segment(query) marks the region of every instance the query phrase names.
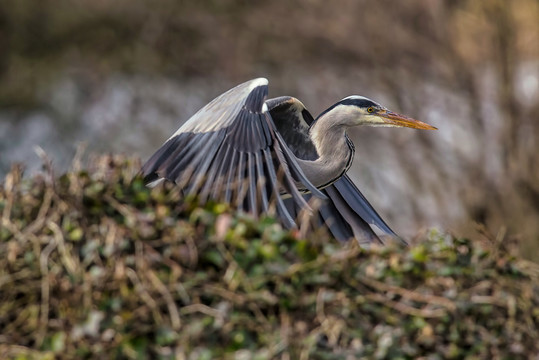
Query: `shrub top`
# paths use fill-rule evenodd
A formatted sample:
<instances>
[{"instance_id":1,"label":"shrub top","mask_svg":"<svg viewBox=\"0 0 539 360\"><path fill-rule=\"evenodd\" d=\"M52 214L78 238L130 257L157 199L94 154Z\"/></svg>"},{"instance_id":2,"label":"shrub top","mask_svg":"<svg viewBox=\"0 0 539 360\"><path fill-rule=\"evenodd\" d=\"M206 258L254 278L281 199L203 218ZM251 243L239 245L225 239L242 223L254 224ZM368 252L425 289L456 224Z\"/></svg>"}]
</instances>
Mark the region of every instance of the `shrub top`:
<instances>
[{"instance_id":1,"label":"shrub top","mask_svg":"<svg viewBox=\"0 0 539 360\"><path fill-rule=\"evenodd\" d=\"M363 250L353 243L343 246L321 231L301 239L296 233L284 230L273 218L254 219L230 212L224 204L197 205L195 199L183 199L172 185L149 190L137 176L138 161L117 157L103 157L87 171L71 172L57 178L47 175L21 180L21 171L15 167L4 180L0 195L0 352L12 358L176 358L201 359L224 358L265 359L287 357L294 359L397 358L528 358L539 353L539 267L512 256L500 246L480 246L477 242L432 231L410 247L386 246Z\"/></svg>"}]
</instances>

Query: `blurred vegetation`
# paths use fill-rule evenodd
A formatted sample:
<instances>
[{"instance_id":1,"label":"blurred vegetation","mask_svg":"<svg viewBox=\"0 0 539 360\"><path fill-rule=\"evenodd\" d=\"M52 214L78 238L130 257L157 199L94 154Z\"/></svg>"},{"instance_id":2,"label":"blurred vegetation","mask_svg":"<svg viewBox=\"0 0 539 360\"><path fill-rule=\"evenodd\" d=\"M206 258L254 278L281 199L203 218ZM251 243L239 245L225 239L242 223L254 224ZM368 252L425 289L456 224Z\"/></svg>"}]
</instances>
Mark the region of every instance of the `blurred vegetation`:
<instances>
[{"instance_id":1,"label":"blurred vegetation","mask_svg":"<svg viewBox=\"0 0 539 360\"><path fill-rule=\"evenodd\" d=\"M500 238L521 236L521 254L539 260L539 168L537 164L539 121L539 3L535 0L487 0L339 1L301 0L274 2L255 1L91 0L5 0L0 3L0 174L5 174L13 161L39 164L31 149L37 143L54 155L61 167L69 162L78 141L86 140L92 151L122 151L147 156L184 120L205 102L235 84L260 75L271 79L271 95L296 95L316 114L335 99L357 92L374 97L394 108L440 127L438 134L417 134L372 130L353 133L359 151L354 172L367 196L398 230L408 236L426 224L435 224L465 234L484 226ZM179 85L171 89L166 80Z\"/></svg>"},{"instance_id":2,"label":"blurred vegetation","mask_svg":"<svg viewBox=\"0 0 539 360\"><path fill-rule=\"evenodd\" d=\"M313 234L305 239L284 230L270 217L258 221L228 212L226 206L211 203L202 209L189 199L182 199L173 186L148 190L136 175L140 165L136 160L108 156L96 159L88 170L75 163L73 170L57 178L47 163L45 174L24 180L20 168L15 166L3 182L0 192L0 354L8 359L95 358L158 359L347 359L351 358L388 359L426 358L433 359L531 359L539 353L539 266L513 256L507 243L494 240L487 244L432 231L407 248L389 246L362 250L354 242L344 247L323 233Z\"/></svg>"},{"instance_id":3,"label":"blurred vegetation","mask_svg":"<svg viewBox=\"0 0 539 360\"><path fill-rule=\"evenodd\" d=\"M38 104L36 85L46 86L52 77L65 70L91 74L97 77L116 72L162 74L185 77L228 78L234 83L255 75L264 69L270 73L289 67L315 69L326 66L346 72L353 68L369 69L374 80L384 82L388 90L402 80L404 72L419 81L426 80L468 92L472 102L481 103L480 92L476 71L487 66L494 66L502 88L499 94L502 110L517 112L518 99L514 91L517 64L526 60L537 61L539 54L539 6L535 0L441 1L416 0L397 4L390 0L372 1L339 0L331 6L320 0L296 0L289 2L268 3L260 1L185 1L161 0L157 2L146 0L133 1L9 0L0 3L0 73L2 80L0 99L2 105Z\"/></svg>"}]
</instances>

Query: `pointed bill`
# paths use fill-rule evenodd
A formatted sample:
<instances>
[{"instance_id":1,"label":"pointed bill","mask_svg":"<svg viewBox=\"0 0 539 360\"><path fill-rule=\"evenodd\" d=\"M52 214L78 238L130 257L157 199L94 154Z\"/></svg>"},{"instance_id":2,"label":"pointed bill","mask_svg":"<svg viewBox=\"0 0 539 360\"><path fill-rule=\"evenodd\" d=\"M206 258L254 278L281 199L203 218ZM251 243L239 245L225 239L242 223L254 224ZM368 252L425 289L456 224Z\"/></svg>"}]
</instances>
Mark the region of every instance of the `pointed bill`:
<instances>
[{"instance_id":1,"label":"pointed bill","mask_svg":"<svg viewBox=\"0 0 539 360\"><path fill-rule=\"evenodd\" d=\"M437 128L432 126L428 124L412 118L396 113L386 110L388 111L379 112L377 115L381 118L389 125L400 127L406 127L418 129L433 130L437 130Z\"/></svg>"}]
</instances>

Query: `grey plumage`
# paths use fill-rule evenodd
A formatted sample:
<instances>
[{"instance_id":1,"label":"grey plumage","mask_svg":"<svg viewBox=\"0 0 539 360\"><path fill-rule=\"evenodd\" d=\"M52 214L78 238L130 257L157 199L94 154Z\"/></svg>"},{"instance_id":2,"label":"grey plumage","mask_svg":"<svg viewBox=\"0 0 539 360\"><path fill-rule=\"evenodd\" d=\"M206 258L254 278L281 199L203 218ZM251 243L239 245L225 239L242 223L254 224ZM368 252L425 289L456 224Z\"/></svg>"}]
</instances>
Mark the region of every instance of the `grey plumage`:
<instances>
[{"instance_id":1,"label":"grey plumage","mask_svg":"<svg viewBox=\"0 0 539 360\"><path fill-rule=\"evenodd\" d=\"M362 244L380 240L369 225L375 225L386 234L396 236L365 198L345 173L351 165L355 147L346 135L346 128L364 123L377 126L404 126L429 129L429 125L391 112L369 99L358 96L345 98L324 112L315 120L300 101L292 97L283 97L267 100L268 80L260 78L241 84L218 97L196 113L169 138L143 166L142 172L148 184L163 179L174 182L187 194L196 194L201 202L211 200L227 202L236 208L258 216L274 208L282 223L289 228L296 227L297 215L308 212L312 226L327 226L330 232L341 241L356 237ZM313 196L323 200L321 207L313 211L308 202Z\"/></svg>"}]
</instances>

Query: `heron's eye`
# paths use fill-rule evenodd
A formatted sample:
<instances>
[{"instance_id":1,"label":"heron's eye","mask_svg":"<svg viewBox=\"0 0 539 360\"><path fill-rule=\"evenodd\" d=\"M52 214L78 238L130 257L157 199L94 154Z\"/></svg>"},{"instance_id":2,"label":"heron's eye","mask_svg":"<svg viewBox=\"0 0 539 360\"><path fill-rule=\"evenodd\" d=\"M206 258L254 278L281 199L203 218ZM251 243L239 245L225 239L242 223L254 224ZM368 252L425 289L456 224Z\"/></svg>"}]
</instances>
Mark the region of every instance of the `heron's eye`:
<instances>
[{"instance_id":1,"label":"heron's eye","mask_svg":"<svg viewBox=\"0 0 539 360\"><path fill-rule=\"evenodd\" d=\"M374 108L372 107L368 107L367 110L368 113L373 113L374 112Z\"/></svg>"}]
</instances>

